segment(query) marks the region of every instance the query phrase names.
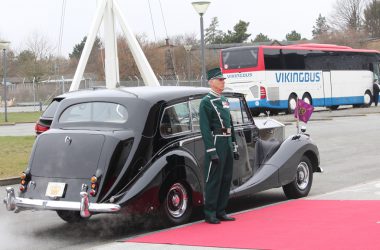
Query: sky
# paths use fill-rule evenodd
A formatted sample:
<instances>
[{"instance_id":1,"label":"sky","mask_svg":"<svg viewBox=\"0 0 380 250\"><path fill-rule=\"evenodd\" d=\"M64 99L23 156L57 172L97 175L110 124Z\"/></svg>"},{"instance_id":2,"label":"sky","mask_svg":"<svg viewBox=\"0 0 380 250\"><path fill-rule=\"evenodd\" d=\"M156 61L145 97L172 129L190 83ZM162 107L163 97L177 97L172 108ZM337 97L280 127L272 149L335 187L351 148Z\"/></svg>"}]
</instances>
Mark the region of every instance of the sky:
<instances>
[{"instance_id":1,"label":"sky","mask_svg":"<svg viewBox=\"0 0 380 250\"><path fill-rule=\"evenodd\" d=\"M204 16L204 29L209 26L213 17L218 17L219 23L219 29L223 31L232 30L235 24L242 20L250 23L248 33L252 34L249 39L254 39L257 34L262 33L272 39L283 40L286 34L295 29L304 38L311 39L313 26L319 14L326 17L332 14L335 0L212 0L208 0L211 2ZM12 50L20 51L26 48L25 42L37 33L44 37L55 50L54 54L58 56L58 49L62 7L63 0L0 0L0 40L10 41ZM117 0L126 19L134 34L145 34L150 41L165 39L166 33L169 37L177 35L194 34L200 39L200 17L191 4L192 0ZM97 0L66 0L61 52L61 56L68 57L68 53L72 52L73 47L81 41L87 34L95 14Z\"/></svg>"}]
</instances>

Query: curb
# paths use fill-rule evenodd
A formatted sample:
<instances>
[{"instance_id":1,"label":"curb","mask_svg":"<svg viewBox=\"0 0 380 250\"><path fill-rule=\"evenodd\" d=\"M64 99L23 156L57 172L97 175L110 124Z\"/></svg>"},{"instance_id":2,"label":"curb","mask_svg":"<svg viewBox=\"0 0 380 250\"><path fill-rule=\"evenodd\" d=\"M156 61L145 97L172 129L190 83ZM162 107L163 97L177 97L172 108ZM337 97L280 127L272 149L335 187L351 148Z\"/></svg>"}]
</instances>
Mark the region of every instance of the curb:
<instances>
[{"instance_id":1,"label":"curb","mask_svg":"<svg viewBox=\"0 0 380 250\"><path fill-rule=\"evenodd\" d=\"M0 179L0 186L13 185L18 184L20 181L20 177L10 177L12 178Z\"/></svg>"},{"instance_id":2,"label":"curb","mask_svg":"<svg viewBox=\"0 0 380 250\"><path fill-rule=\"evenodd\" d=\"M13 122L12 122L8 123L0 123L0 126L13 126L17 124Z\"/></svg>"}]
</instances>

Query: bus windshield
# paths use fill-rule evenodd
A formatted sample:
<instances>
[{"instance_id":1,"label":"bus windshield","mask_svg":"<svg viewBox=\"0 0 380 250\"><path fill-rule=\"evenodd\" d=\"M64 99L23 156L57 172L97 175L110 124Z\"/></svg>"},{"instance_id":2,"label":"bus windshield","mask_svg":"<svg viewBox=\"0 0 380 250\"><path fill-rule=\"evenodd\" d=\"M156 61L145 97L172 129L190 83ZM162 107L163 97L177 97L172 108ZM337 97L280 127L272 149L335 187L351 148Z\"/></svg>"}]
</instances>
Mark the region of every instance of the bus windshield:
<instances>
[{"instance_id":1,"label":"bus windshield","mask_svg":"<svg viewBox=\"0 0 380 250\"><path fill-rule=\"evenodd\" d=\"M238 48L240 49L235 49L225 50L222 52L223 64L223 68L226 69L235 69L257 67L258 57L258 48Z\"/></svg>"}]
</instances>

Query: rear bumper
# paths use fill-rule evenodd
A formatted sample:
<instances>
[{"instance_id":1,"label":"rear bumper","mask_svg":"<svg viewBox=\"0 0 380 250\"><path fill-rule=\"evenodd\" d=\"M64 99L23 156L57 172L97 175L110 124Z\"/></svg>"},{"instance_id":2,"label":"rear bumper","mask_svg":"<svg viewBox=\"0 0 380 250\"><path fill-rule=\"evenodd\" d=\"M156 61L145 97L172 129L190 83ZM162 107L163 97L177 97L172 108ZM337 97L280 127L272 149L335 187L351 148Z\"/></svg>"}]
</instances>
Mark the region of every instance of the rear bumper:
<instances>
[{"instance_id":1,"label":"rear bumper","mask_svg":"<svg viewBox=\"0 0 380 250\"><path fill-rule=\"evenodd\" d=\"M116 204L108 203L90 203L86 192L80 192L81 200L80 202L62 201L46 200L36 199L32 199L16 197L14 190L11 186L6 188L7 195L4 199L4 202L8 211L12 211L16 209L15 213L21 210L26 210L30 209L37 210L63 210L80 211L81 217L89 217L93 213L115 213L120 211L120 206Z\"/></svg>"}]
</instances>

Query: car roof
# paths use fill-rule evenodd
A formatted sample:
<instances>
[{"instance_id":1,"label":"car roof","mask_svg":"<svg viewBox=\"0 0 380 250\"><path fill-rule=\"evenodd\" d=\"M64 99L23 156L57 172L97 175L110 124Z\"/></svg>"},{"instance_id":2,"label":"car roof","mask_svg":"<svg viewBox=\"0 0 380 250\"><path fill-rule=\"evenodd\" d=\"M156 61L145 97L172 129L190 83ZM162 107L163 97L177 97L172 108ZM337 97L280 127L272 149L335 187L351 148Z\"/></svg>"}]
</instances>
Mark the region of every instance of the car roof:
<instances>
[{"instance_id":1,"label":"car roof","mask_svg":"<svg viewBox=\"0 0 380 250\"><path fill-rule=\"evenodd\" d=\"M210 88L201 87L181 86L159 86L155 87L147 86L141 86L137 87L121 87L113 89L100 88L86 89L75 91L65 93L54 98L55 99L66 99L89 98L133 98L140 99L152 104L156 103L160 101L164 101L168 102L188 97L190 96L205 95L210 91ZM241 94L232 92L226 89L223 93L223 95L231 96L232 95L241 95Z\"/></svg>"},{"instance_id":2,"label":"car roof","mask_svg":"<svg viewBox=\"0 0 380 250\"><path fill-rule=\"evenodd\" d=\"M161 100L170 101L176 99L184 98L188 96L202 95L206 95L210 90L210 88L201 87L179 86L159 86L155 87L145 86L138 87L121 87L113 89L98 88L81 90L65 93L54 98L57 99L75 98L94 97L123 97L143 99L149 102L154 103Z\"/></svg>"}]
</instances>

